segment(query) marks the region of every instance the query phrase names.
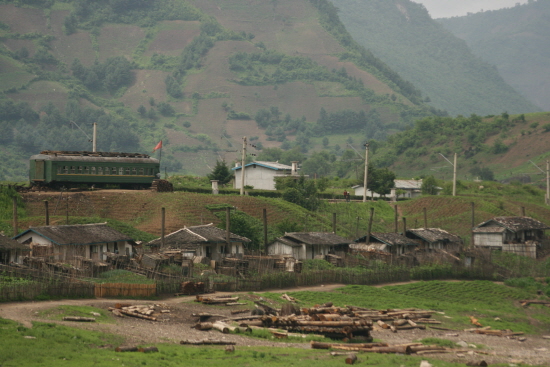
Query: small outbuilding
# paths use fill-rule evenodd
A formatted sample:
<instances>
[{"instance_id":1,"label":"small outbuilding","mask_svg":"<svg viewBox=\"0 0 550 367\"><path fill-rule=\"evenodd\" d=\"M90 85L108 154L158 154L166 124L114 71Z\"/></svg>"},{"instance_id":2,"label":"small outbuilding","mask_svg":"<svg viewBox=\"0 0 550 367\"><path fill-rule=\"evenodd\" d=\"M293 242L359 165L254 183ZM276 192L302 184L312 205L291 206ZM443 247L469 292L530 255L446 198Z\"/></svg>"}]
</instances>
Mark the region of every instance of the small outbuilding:
<instances>
[{"instance_id":1,"label":"small outbuilding","mask_svg":"<svg viewBox=\"0 0 550 367\"><path fill-rule=\"evenodd\" d=\"M319 258L328 255L336 255L340 256L349 251L350 241L331 232L294 232L290 233L285 233L285 235L276 239L272 244L268 245L268 255L282 255L291 256L298 260L302 260Z\"/></svg>"},{"instance_id":2,"label":"small outbuilding","mask_svg":"<svg viewBox=\"0 0 550 367\"><path fill-rule=\"evenodd\" d=\"M486 248L508 252L533 258L537 258L537 252L547 245L548 242L545 237L545 230L550 229L549 226L535 219L528 217L496 217L480 224L473 229L473 238L474 246L478 248Z\"/></svg>"},{"instance_id":3,"label":"small outbuilding","mask_svg":"<svg viewBox=\"0 0 550 367\"><path fill-rule=\"evenodd\" d=\"M419 245L419 241L414 240L397 233L371 233L370 237L368 241L366 235L355 240L355 243L350 245L350 249L358 251L380 251L387 252L395 256L401 255L407 252L415 250Z\"/></svg>"},{"instance_id":4,"label":"small outbuilding","mask_svg":"<svg viewBox=\"0 0 550 367\"><path fill-rule=\"evenodd\" d=\"M420 249L437 249L446 251L452 253L458 253L462 251L463 243L462 239L457 235L452 234L445 230L438 228L419 228L417 229L410 229L406 231L406 237L419 241L420 245L417 247Z\"/></svg>"},{"instance_id":5,"label":"small outbuilding","mask_svg":"<svg viewBox=\"0 0 550 367\"><path fill-rule=\"evenodd\" d=\"M298 175L298 162L292 162L292 166L290 166L276 162L258 161L254 161L244 166L244 185L253 187L256 189L271 190L275 190L275 178L279 177L296 176ZM236 189L240 189L242 185L242 178L243 170L241 166L237 166L231 169L235 172L234 187Z\"/></svg>"},{"instance_id":6,"label":"small outbuilding","mask_svg":"<svg viewBox=\"0 0 550 367\"><path fill-rule=\"evenodd\" d=\"M19 243L27 244L31 247L33 257L44 257L51 261L72 263L78 257L99 261L106 261L107 253L124 254L128 256L133 256L135 242L128 236L108 226L107 223L94 224L68 225L52 226L32 227L20 233L14 237Z\"/></svg>"},{"instance_id":7,"label":"small outbuilding","mask_svg":"<svg viewBox=\"0 0 550 367\"><path fill-rule=\"evenodd\" d=\"M180 249L185 257L206 257L212 260L218 261L228 256L234 256L238 254L244 254L244 244L252 242L248 238L229 232L229 243L227 240L227 231L216 227L212 224L185 227L169 234L164 237L164 247L162 247L162 239L158 238L148 243L148 246L160 249Z\"/></svg>"},{"instance_id":8,"label":"small outbuilding","mask_svg":"<svg viewBox=\"0 0 550 367\"><path fill-rule=\"evenodd\" d=\"M23 258L30 255L31 249L29 245L20 243L15 240L8 237L0 233L0 264L8 264L12 263L21 264L23 263Z\"/></svg>"}]
</instances>

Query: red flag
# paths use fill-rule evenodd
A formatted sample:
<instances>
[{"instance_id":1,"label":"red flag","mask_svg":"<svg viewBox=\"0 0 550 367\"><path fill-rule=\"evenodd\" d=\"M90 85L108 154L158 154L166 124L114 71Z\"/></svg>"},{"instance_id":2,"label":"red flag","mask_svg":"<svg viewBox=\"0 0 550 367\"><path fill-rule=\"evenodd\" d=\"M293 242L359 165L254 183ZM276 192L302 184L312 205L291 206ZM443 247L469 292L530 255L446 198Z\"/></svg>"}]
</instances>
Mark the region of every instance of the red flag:
<instances>
[{"instance_id":1,"label":"red flag","mask_svg":"<svg viewBox=\"0 0 550 367\"><path fill-rule=\"evenodd\" d=\"M162 139L155 147L153 150L154 153L155 151L162 148Z\"/></svg>"}]
</instances>

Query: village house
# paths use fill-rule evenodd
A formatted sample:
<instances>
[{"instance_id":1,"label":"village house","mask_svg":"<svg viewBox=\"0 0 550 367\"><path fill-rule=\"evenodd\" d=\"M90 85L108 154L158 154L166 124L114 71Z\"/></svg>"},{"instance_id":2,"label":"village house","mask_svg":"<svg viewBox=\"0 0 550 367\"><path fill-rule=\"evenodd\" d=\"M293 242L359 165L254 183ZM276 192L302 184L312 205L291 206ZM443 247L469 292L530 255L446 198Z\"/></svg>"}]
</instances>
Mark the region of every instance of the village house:
<instances>
[{"instance_id":1,"label":"village house","mask_svg":"<svg viewBox=\"0 0 550 367\"><path fill-rule=\"evenodd\" d=\"M276 162L256 161L245 165L244 172L245 175L244 180L244 186L251 186L255 189L270 190L275 190L275 178L279 177L296 176L298 175L298 162L292 162L292 166L290 166ZM235 172L234 187L236 189L240 189L242 184L242 167L240 165L231 169Z\"/></svg>"},{"instance_id":2,"label":"village house","mask_svg":"<svg viewBox=\"0 0 550 367\"><path fill-rule=\"evenodd\" d=\"M420 245L417 248L424 250L430 249L437 250L443 250L450 253L458 253L462 251L463 242L461 238L442 229L438 228L420 228L416 229L410 229L406 231L406 237L419 241Z\"/></svg>"},{"instance_id":3,"label":"village house","mask_svg":"<svg viewBox=\"0 0 550 367\"><path fill-rule=\"evenodd\" d=\"M348 251L349 247L350 241L333 233L319 232L294 232L287 233L283 236L278 238L271 244L267 246L268 255L282 255L291 256L298 260L302 260L319 258L323 258L327 255L342 255Z\"/></svg>"},{"instance_id":4,"label":"village house","mask_svg":"<svg viewBox=\"0 0 550 367\"><path fill-rule=\"evenodd\" d=\"M389 197L393 200L404 198L414 198L418 197L422 195L422 184L423 180L403 180L396 179L394 182L394 188L392 188ZM351 187L354 191L356 196L363 196L364 190L362 185L358 185ZM383 195L377 193L367 190L367 197L379 198ZM441 190L441 187L436 189Z\"/></svg>"},{"instance_id":5,"label":"village house","mask_svg":"<svg viewBox=\"0 0 550 367\"><path fill-rule=\"evenodd\" d=\"M547 245L548 241L545 238L545 230L550 229L548 225L529 217L496 217L480 224L473 229L473 242L475 247L480 248L486 248L508 252L533 258L537 258L537 252Z\"/></svg>"},{"instance_id":6,"label":"village house","mask_svg":"<svg viewBox=\"0 0 550 367\"><path fill-rule=\"evenodd\" d=\"M22 264L24 256L29 256L31 249L29 245L19 243L15 240L8 237L0 233L0 264L9 264L11 263Z\"/></svg>"},{"instance_id":7,"label":"village house","mask_svg":"<svg viewBox=\"0 0 550 367\"><path fill-rule=\"evenodd\" d=\"M193 258L194 257L204 257L217 261L221 260L227 256L239 254L244 254L244 244L252 242L248 238L229 232L229 245L227 239L227 231L216 227L211 224L195 226L185 227L169 234L164 237L164 247L162 247L162 238L158 238L148 243L148 246L164 250L169 249L180 249L185 257Z\"/></svg>"},{"instance_id":8,"label":"village house","mask_svg":"<svg viewBox=\"0 0 550 367\"><path fill-rule=\"evenodd\" d=\"M131 257L134 253L133 247L135 243L130 237L110 227L105 223L97 224L67 225L52 226L32 227L20 233L14 237L18 242L30 245L33 257L41 257L46 258L50 261L73 263L76 258L80 257L97 261L102 261L106 260L107 254L112 253L124 255Z\"/></svg>"},{"instance_id":9,"label":"village house","mask_svg":"<svg viewBox=\"0 0 550 367\"><path fill-rule=\"evenodd\" d=\"M394 256L398 256L415 249L419 246L419 242L404 236L398 233L371 233L370 237L368 242L366 235L355 240L355 243L350 245L350 249L357 251L380 251L387 252Z\"/></svg>"}]
</instances>

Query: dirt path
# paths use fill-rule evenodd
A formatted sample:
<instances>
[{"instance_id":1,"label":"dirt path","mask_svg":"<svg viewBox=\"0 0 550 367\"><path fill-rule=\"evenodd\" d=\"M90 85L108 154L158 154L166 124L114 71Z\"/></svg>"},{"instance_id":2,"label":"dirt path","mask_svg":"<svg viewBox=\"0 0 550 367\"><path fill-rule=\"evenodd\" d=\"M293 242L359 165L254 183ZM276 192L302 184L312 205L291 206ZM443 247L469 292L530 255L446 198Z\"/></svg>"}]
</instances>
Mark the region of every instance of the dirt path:
<instances>
[{"instance_id":1,"label":"dirt path","mask_svg":"<svg viewBox=\"0 0 550 367\"><path fill-rule=\"evenodd\" d=\"M242 346L285 346L299 348L309 348L309 344L284 343L261 339L250 338L234 334L221 334L216 331L198 331L190 327L197 322L192 313L209 312L231 317L230 308L204 305L193 302L196 297L172 297L154 301L119 300L109 299L63 300L38 302L0 303L0 317L16 321L30 328L33 321L52 322L68 326L120 335L125 338L125 345L160 343L178 343L183 340L221 339L234 342ZM394 333L375 327L371 335L376 339L386 342L392 345L408 343L426 338L434 338L447 339L456 342L464 342L470 345L482 345L483 349L466 348L464 352L436 355L432 357L462 363L485 360L489 363L505 363L526 364L546 366L550 365L550 340L537 336L527 336L526 341L477 334L461 331L448 331L431 329L402 331ZM115 323L110 324L82 323L74 323L40 318L40 311L55 308L62 305L90 306L105 309L118 302L125 302L133 304L154 304L171 312L159 315L159 321L154 322L128 317L115 319ZM331 291L343 286L343 283L313 287L305 287L270 291L278 293L301 291ZM249 298L260 297L253 294L242 294ZM230 294L221 292L216 295Z\"/></svg>"}]
</instances>

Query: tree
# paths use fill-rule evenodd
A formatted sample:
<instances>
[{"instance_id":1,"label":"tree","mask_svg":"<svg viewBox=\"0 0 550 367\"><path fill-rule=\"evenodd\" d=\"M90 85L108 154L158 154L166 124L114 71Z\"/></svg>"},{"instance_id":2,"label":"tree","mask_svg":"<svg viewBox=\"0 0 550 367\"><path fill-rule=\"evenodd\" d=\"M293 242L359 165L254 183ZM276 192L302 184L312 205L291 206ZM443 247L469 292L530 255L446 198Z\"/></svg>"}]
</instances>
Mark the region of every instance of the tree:
<instances>
[{"instance_id":1,"label":"tree","mask_svg":"<svg viewBox=\"0 0 550 367\"><path fill-rule=\"evenodd\" d=\"M423 178L423 182L421 188L423 196L424 195L437 195L438 191L437 182L433 175Z\"/></svg>"},{"instance_id":2,"label":"tree","mask_svg":"<svg viewBox=\"0 0 550 367\"><path fill-rule=\"evenodd\" d=\"M284 192L282 196L283 200L288 201L303 207L309 210L316 210L320 204L320 200L318 197L318 189L314 180L307 179L302 175L297 179L290 177L284 177L276 178L275 188Z\"/></svg>"},{"instance_id":3,"label":"tree","mask_svg":"<svg viewBox=\"0 0 550 367\"><path fill-rule=\"evenodd\" d=\"M147 110L145 106L144 105L140 105L137 110L137 112L141 115L139 116L145 117L146 113L147 115Z\"/></svg>"},{"instance_id":4,"label":"tree","mask_svg":"<svg viewBox=\"0 0 550 367\"><path fill-rule=\"evenodd\" d=\"M233 173L229 170L229 168L224 160L221 161L217 160L216 164L212 172L206 176L211 180L218 180L221 185L224 185L230 182L233 177Z\"/></svg>"}]
</instances>

